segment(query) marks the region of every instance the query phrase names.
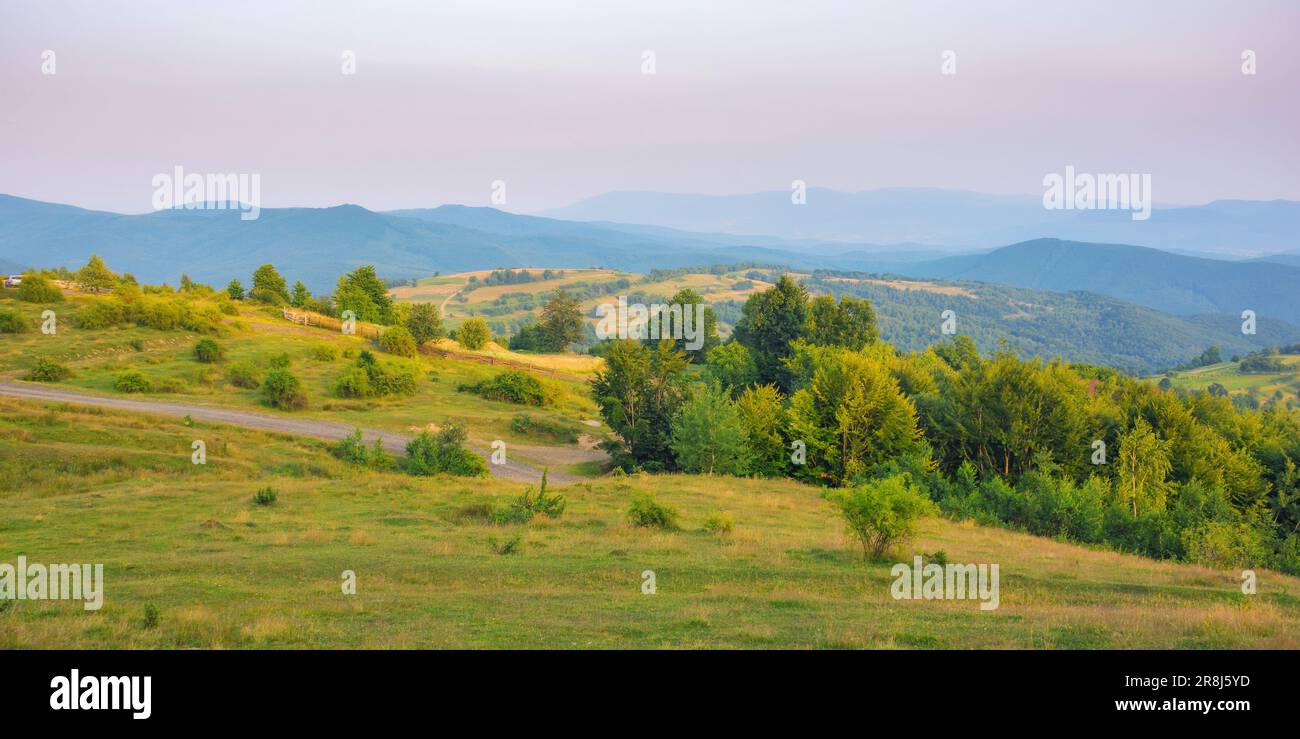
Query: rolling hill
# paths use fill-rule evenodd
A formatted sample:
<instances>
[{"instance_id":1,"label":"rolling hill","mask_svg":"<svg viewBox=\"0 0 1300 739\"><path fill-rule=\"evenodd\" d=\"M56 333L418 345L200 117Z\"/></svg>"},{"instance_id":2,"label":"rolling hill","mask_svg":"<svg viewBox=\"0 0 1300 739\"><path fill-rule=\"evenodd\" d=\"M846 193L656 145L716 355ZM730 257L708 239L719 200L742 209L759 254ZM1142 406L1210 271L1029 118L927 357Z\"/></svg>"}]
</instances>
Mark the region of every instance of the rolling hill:
<instances>
[{"instance_id":1,"label":"rolling hill","mask_svg":"<svg viewBox=\"0 0 1300 739\"><path fill-rule=\"evenodd\" d=\"M908 276L989 282L1043 290L1095 292L1181 316L1211 313L1238 315L1244 310L1253 310L1260 315L1300 324L1300 267L1255 261L1224 261L1185 256L1133 245L1080 243L1050 239L1041 239L1008 246L985 254L957 256L899 267L898 271Z\"/></svg>"}]
</instances>

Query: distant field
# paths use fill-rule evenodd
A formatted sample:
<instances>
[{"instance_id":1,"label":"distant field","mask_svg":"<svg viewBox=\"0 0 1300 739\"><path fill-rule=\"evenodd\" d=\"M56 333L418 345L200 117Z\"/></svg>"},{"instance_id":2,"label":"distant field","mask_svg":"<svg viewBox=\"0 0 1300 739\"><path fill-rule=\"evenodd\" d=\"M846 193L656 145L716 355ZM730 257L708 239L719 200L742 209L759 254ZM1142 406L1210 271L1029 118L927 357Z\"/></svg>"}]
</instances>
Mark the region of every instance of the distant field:
<instances>
[{"instance_id":1,"label":"distant field","mask_svg":"<svg viewBox=\"0 0 1300 739\"><path fill-rule=\"evenodd\" d=\"M322 443L226 426L0 399L0 561L103 562L106 596L102 610L87 613L74 601L18 601L0 613L0 649L412 647L1125 648L1294 648L1300 645L1300 579L1261 571L1257 597L1241 596L1238 573L1148 560L980 526L927 518L918 539L897 556L943 550L950 562L999 563L1000 608L982 612L975 601L896 601L890 597L890 561L864 563L817 490L794 482L674 475L607 478L561 489L569 504L562 517L521 526L493 526L475 517L484 504L503 505L524 486L498 480L423 478L361 470L330 457ZM681 511L680 532L633 529L624 519L630 496L644 491ZM733 534L712 536L701 527L713 511L728 511L736 522ZM251 503L255 491L269 484L279 492L278 502L265 508ZM190 441L200 437L208 446L207 465L190 464ZM340 586L343 571L356 573L357 593L344 596ZM518 534L522 550L499 556L493 549ZM655 572L656 594L642 594L642 572ZM142 623L146 603L158 608L157 626Z\"/></svg>"},{"instance_id":2,"label":"distant field","mask_svg":"<svg viewBox=\"0 0 1300 739\"><path fill-rule=\"evenodd\" d=\"M1280 359L1286 368L1282 373L1246 374L1239 371L1237 362L1225 362L1176 373L1169 378L1175 387L1187 390L1204 390L1214 383L1222 385L1231 395L1246 394L1262 402L1276 400L1285 404L1300 404L1300 355L1279 355ZM1160 376L1150 378L1158 382Z\"/></svg>"}]
</instances>

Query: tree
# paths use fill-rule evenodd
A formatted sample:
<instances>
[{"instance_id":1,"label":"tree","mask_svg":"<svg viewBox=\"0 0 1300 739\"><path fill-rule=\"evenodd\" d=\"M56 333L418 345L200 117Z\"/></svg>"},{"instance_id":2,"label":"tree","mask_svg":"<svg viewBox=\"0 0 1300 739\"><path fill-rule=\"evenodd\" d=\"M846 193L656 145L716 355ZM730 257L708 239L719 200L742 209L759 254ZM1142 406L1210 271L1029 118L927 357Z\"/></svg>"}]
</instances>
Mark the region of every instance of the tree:
<instances>
[{"instance_id":1,"label":"tree","mask_svg":"<svg viewBox=\"0 0 1300 739\"><path fill-rule=\"evenodd\" d=\"M510 350L515 351L542 352L545 348L546 340L545 333L537 323L528 323L520 328L516 334L511 337L508 345Z\"/></svg>"},{"instance_id":2,"label":"tree","mask_svg":"<svg viewBox=\"0 0 1300 739\"><path fill-rule=\"evenodd\" d=\"M738 409L727 393L715 384L697 385L688 399L680 406L672 417L670 446L675 454L678 468L686 472L714 474L743 475L748 471L750 455L748 440Z\"/></svg>"},{"instance_id":3,"label":"tree","mask_svg":"<svg viewBox=\"0 0 1300 739\"><path fill-rule=\"evenodd\" d=\"M867 474L884 461L920 451L920 432L913 402L902 394L896 381L881 362L845 348L807 348L809 369L801 389L792 396L789 411L789 438L804 441L808 458L797 474L812 480L825 480L841 485Z\"/></svg>"},{"instance_id":4,"label":"tree","mask_svg":"<svg viewBox=\"0 0 1300 739\"><path fill-rule=\"evenodd\" d=\"M290 304L294 307L302 307L306 306L311 297L311 293L301 281L296 281L293 286L290 298Z\"/></svg>"},{"instance_id":5,"label":"tree","mask_svg":"<svg viewBox=\"0 0 1300 739\"><path fill-rule=\"evenodd\" d=\"M393 302L383 281L379 279L373 265L364 265L339 278L336 289L335 302L340 312L349 309L355 312L359 320L389 324L393 323Z\"/></svg>"},{"instance_id":6,"label":"tree","mask_svg":"<svg viewBox=\"0 0 1300 739\"><path fill-rule=\"evenodd\" d=\"M30 272L23 275L22 280L17 292L18 299L25 302L40 303L49 303L62 302L64 297L60 289L41 274Z\"/></svg>"},{"instance_id":7,"label":"tree","mask_svg":"<svg viewBox=\"0 0 1300 739\"><path fill-rule=\"evenodd\" d=\"M1168 477L1171 468L1169 443L1157 437L1145 419L1139 418L1131 429L1120 437L1117 463L1116 492L1120 501L1130 508L1135 516L1142 512L1164 510L1169 490Z\"/></svg>"},{"instance_id":8,"label":"tree","mask_svg":"<svg viewBox=\"0 0 1300 739\"><path fill-rule=\"evenodd\" d=\"M406 447L408 472L415 475L430 475L441 473L463 476L485 477L489 474L486 462L476 454L463 446L468 435L463 426L449 421L435 435L425 430L409 442Z\"/></svg>"},{"instance_id":9,"label":"tree","mask_svg":"<svg viewBox=\"0 0 1300 739\"><path fill-rule=\"evenodd\" d=\"M557 288L543 308L539 324L545 338L544 349L549 352L560 352L565 350L570 344L579 340L582 336L583 321L580 301L561 288Z\"/></svg>"},{"instance_id":10,"label":"tree","mask_svg":"<svg viewBox=\"0 0 1300 739\"><path fill-rule=\"evenodd\" d=\"M481 318L472 318L464 322L456 331L457 342L467 349L476 350L482 349L492 338L492 334L485 321Z\"/></svg>"},{"instance_id":11,"label":"tree","mask_svg":"<svg viewBox=\"0 0 1300 739\"><path fill-rule=\"evenodd\" d=\"M272 264L264 264L255 271L252 280L252 288L249 292L249 297L260 302L276 305L282 305L290 301L285 279L275 268Z\"/></svg>"},{"instance_id":12,"label":"tree","mask_svg":"<svg viewBox=\"0 0 1300 739\"><path fill-rule=\"evenodd\" d=\"M431 303L417 303L411 306L409 315L406 319L405 324L417 344L422 344L428 341L442 338L445 334L440 312L437 306Z\"/></svg>"},{"instance_id":13,"label":"tree","mask_svg":"<svg viewBox=\"0 0 1300 739\"><path fill-rule=\"evenodd\" d=\"M791 392L794 382L793 372L782 362L792 353L791 344L805 335L807 319L807 290L784 274L773 287L750 296L742 309L742 317L736 326L734 335L736 340L745 345L753 356L757 367L759 382L775 384L783 393Z\"/></svg>"},{"instance_id":14,"label":"tree","mask_svg":"<svg viewBox=\"0 0 1300 739\"><path fill-rule=\"evenodd\" d=\"M601 410L602 417L619 438L607 447L619 465L629 468L639 465L651 471L673 468L675 457L669 444L672 417L687 395L686 361L683 353L674 350L670 340L662 341L652 349L635 339L611 341L604 368L596 372L591 382L593 395Z\"/></svg>"},{"instance_id":15,"label":"tree","mask_svg":"<svg viewBox=\"0 0 1300 739\"><path fill-rule=\"evenodd\" d=\"M789 467L790 461L784 435L785 425L785 412L779 391L772 385L758 385L745 388L735 400L742 426L745 430L751 455L750 471L755 474L772 477L784 474Z\"/></svg>"},{"instance_id":16,"label":"tree","mask_svg":"<svg viewBox=\"0 0 1300 739\"><path fill-rule=\"evenodd\" d=\"M691 363L703 363L709 351L719 344L716 313L712 308L704 305L703 298L692 289L687 288L680 291L669 300L669 309L661 317L657 316L651 320L660 322L659 337L682 337L674 339L675 347L685 352ZM682 323L685 323L685 307L689 305L692 311L690 323L679 328L677 319L671 310L673 306L682 306ZM700 347L695 349L688 348L687 344L699 341ZM693 336L698 328L703 334L698 337ZM691 334L692 340L687 339L687 331ZM655 339L649 339L649 343L654 343Z\"/></svg>"},{"instance_id":17,"label":"tree","mask_svg":"<svg viewBox=\"0 0 1300 739\"><path fill-rule=\"evenodd\" d=\"M285 410L292 410L302 408L307 405L307 399L301 388L301 382L289 370L282 368L271 369L266 376L261 385L261 391L264 402L273 407Z\"/></svg>"},{"instance_id":18,"label":"tree","mask_svg":"<svg viewBox=\"0 0 1300 739\"><path fill-rule=\"evenodd\" d=\"M241 282L237 279L232 279L227 286L227 292L232 300L243 300L245 297L245 291Z\"/></svg>"},{"instance_id":19,"label":"tree","mask_svg":"<svg viewBox=\"0 0 1300 739\"><path fill-rule=\"evenodd\" d=\"M103 260L97 255L92 255L86 265L76 272L76 281L81 285L82 289L92 292L110 291L117 282L117 277L107 267Z\"/></svg>"},{"instance_id":20,"label":"tree","mask_svg":"<svg viewBox=\"0 0 1300 739\"><path fill-rule=\"evenodd\" d=\"M404 357L415 357L418 351L417 346L410 332L403 326L391 326L382 333L379 339L379 348L388 353Z\"/></svg>"},{"instance_id":21,"label":"tree","mask_svg":"<svg viewBox=\"0 0 1300 739\"><path fill-rule=\"evenodd\" d=\"M707 355L707 373L735 396L745 388L757 380L757 368L752 356L743 344L734 341L714 347Z\"/></svg>"},{"instance_id":22,"label":"tree","mask_svg":"<svg viewBox=\"0 0 1300 739\"><path fill-rule=\"evenodd\" d=\"M807 321L807 340L810 344L824 346L838 346L856 350L878 339L875 313L869 301L846 295L841 297L838 305L832 295L821 295L814 299L809 306Z\"/></svg>"},{"instance_id":23,"label":"tree","mask_svg":"<svg viewBox=\"0 0 1300 739\"><path fill-rule=\"evenodd\" d=\"M914 535L916 522L921 516L935 513L935 507L925 494L909 484L906 476L900 474L848 488L828 490L824 495L836 508L850 533L860 542L865 557L879 558L891 547L909 539Z\"/></svg>"}]
</instances>

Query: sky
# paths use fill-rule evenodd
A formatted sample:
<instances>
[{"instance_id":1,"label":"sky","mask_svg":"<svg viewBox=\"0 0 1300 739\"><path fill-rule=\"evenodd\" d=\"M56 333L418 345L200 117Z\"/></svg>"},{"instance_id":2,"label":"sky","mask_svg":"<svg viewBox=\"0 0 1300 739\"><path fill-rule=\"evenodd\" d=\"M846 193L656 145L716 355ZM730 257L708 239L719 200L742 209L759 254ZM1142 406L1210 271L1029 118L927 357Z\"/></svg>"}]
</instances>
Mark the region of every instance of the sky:
<instances>
[{"instance_id":1,"label":"sky","mask_svg":"<svg viewBox=\"0 0 1300 739\"><path fill-rule=\"evenodd\" d=\"M173 171L258 174L262 207L358 205L376 209L492 204L493 182L504 181L505 210L531 213L616 189L723 194L789 189L793 179L846 192L894 186L958 188L994 193L1041 194L1043 177L1071 165L1083 173L1151 173L1156 202L1191 204L1226 198L1300 200L1300 43L1300 3L1288 0L1074 1L641 1L343 2L81 2L0 0L0 193L129 213L150 211L154 175ZM1255 75L1241 73L1245 50L1255 52ZM954 53L956 74L942 73L946 51ZM354 53L355 74L343 74L344 53ZM646 52L653 52L654 74L645 74Z\"/></svg>"}]
</instances>

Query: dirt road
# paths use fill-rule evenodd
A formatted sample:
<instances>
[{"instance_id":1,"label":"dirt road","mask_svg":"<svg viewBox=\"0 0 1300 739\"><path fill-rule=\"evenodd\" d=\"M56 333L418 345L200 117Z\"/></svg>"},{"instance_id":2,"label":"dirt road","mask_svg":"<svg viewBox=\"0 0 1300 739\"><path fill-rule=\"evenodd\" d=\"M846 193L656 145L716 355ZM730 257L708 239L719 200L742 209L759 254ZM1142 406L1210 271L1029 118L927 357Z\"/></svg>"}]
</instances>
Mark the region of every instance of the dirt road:
<instances>
[{"instance_id":1,"label":"dirt road","mask_svg":"<svg viewBox=\"0 0 1300 739\"><path fill-rule=\"evenodd\" d=\"M267 431L333 440L340 440L354 431L355 427L346 424L307 418L297 418L201 405L99 396L36 384L0 381L0 395L54 402L62 402L173 416L189 416L195 420L230 424ZM524 463L509 460L499 465L490 463L489 452L472 447L475 453L489 461L489 469L495 477L530 482L540 482L542 471ZM403 455L410 436L398 433L362 428L363 438L367 444L382 437L384 447L397 455ZM556 484L579 482L582 478L552 469L548 475L548 482ZM526 447L533 455L542 447Z\"/></svg>"}]
</instances>

